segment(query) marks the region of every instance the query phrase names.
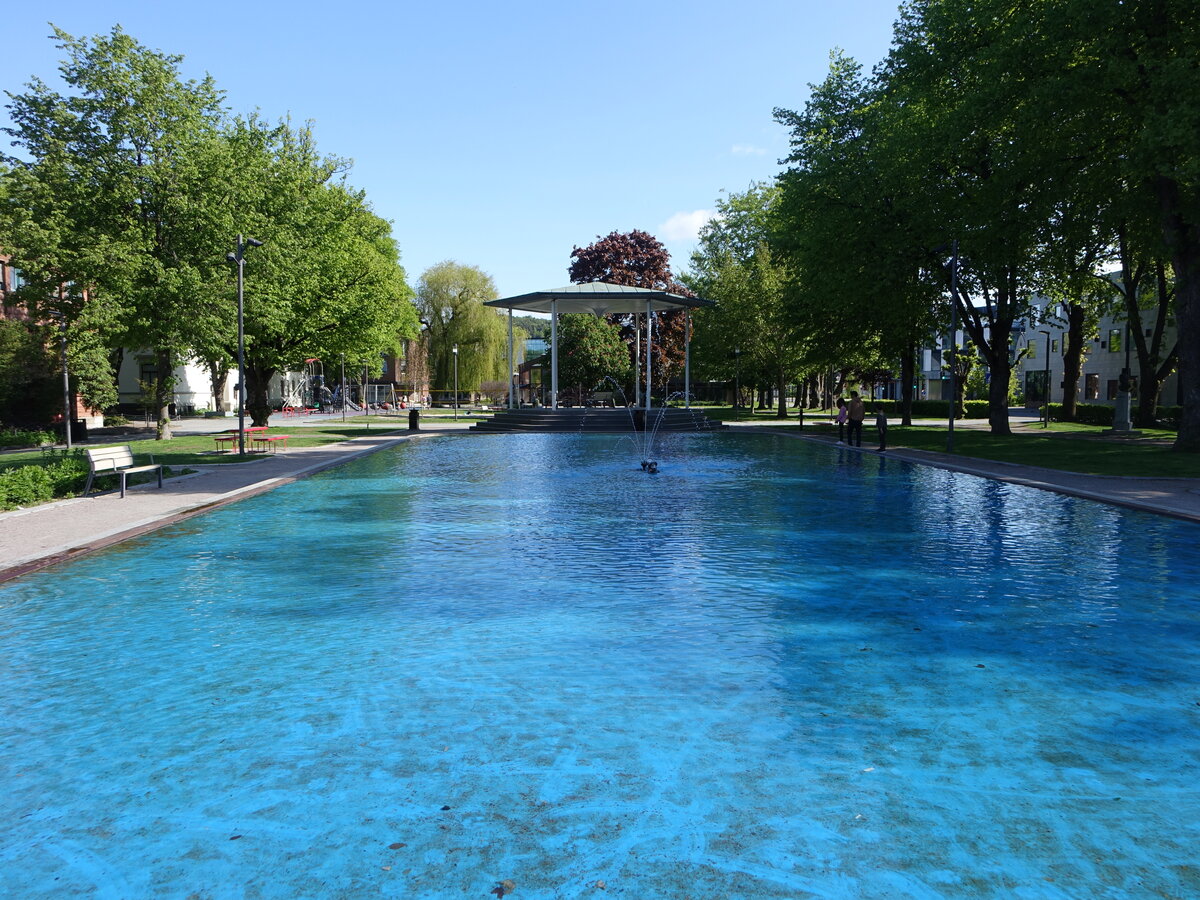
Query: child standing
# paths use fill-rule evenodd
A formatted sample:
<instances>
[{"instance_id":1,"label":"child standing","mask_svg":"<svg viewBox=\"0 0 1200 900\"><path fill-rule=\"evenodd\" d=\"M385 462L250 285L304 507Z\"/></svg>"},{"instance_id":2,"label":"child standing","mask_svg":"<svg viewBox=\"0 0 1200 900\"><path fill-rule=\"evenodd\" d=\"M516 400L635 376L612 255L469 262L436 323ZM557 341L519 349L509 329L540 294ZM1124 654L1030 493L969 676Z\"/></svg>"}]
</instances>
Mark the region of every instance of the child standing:
<instances>
[{"instance_id":1,"label":"child standing","mask_svg":"<svg viewBox=\"0 0 1200 900\"><path fill-rule=\"evenodd\" d=\"M879 451L886 451L886 446L887 430L888 426L887 419L881 404L875 403L875 410L876 413L875 422L878 432L879 446Z\"/></svg>"},{"instance_id":2,"label":"child standing","mask_svg":"<svg viewBox=\"0 0 1200 900\"><path fill-rule=\"evenodd\" d=\"M838 436L837 445L843 445L845 436L845 424L847 420L847 410L845 398L838 397L837 404L838 409L836 419L838 427Z\"/></svg>"}]
</instances>

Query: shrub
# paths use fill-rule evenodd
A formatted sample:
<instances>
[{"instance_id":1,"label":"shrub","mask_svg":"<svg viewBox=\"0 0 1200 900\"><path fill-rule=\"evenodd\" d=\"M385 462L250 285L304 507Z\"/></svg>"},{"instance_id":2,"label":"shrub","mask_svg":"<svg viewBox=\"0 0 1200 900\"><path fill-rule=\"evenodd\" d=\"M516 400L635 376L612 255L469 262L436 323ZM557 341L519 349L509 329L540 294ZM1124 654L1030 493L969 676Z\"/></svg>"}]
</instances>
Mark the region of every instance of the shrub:
<instances>
[{"instance_id":1,"label":"shrub","mask_svg":"<svg viewBox=\"0 0 1200 900\"><path fill-rule=\"evenodd\" d=\"M38 465L29 465L17 467L0 472L0 509L8 510L45 502L53 498L53 481L46 467Z\"/></svg>"},{"instance_id":2,"label":"shrub","mask_svg":"<svg viewBox=\"0 0 1200 900\"><path fill-rule=\"evenodd\" d=\"M39 446L48 443L54 443L56 439L54 435L42 430L25 430L10 428L0 430L0 449L26 448Z\"/></svg>"},{"instance_id":3,"label":"shrub","mask_svg":"<svg viewBox=\"0 0 1200 900\"><path fill-rule=\"evenodd\" d=\"M912 414L914 418L945 419L949 417L949 400L913 400L912 405ZM964 413L966 418L986 418L988 414L988 401L970 400L964 402ZM879 403L889 417L899 417L901 413L902 401L890 400L875 401L864 399L868 412L873 412L875 403Z\"/></svg>"},{"instance_id":4,"label":"shrub","mask_svg":"<svg viewBox=\"0 0 1200 900\"><path fill-rule=\"evenodd\" d=\"M1110 406L1090 404L1077 404L1075 422L1082 424L1111 427L1114 420L1114 408ZM1063 404L1051 403L1049 407L1049 414L1052 421L1067 421L1063 416Z\"/></svg>"},{"instance_id":5,"label":"shrub","mask_svg":"<svg viewBox=\"0 0 1200 900\"><path fill-rule=\"evenodd\" d=\"M965 414L965 418L987 418L989 413L989 403L985 400L969 400L964 402Z\"/></svg>"}]
</instances>

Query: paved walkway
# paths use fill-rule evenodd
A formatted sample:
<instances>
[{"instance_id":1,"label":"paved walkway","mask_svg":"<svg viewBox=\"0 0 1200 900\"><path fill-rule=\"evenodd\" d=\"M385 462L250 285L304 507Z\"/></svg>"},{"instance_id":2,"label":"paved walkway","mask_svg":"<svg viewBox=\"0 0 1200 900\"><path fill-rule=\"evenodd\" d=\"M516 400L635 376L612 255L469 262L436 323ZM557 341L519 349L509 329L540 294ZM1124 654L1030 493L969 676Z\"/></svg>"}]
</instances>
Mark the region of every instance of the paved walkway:
<instances>
[{"instance_id":1,"label":"paved walkway","mask_svg":"<svg viewBox=\"0 0 1200 900\"><path fill-rule=\"evenodd\" d=\"M387 430L382 421L379 435L357 438L343 443L296 449L258 457L251 462L188 466L197 473L166 480L161 490L153 483L130 488L123 499L117 491L64 500L0 514L0 582L37 569L93 551L229 503L271 489L413 437L406 431ZM230 427L227 420L184 420L176 423L174 434L210 433ZM466 430L474 419L457 422L424 421L417 437ZM302 424L289 420L287 428Z\"/></svg>"},{"instance_id":2,"label":"paved walkway","mask_svg":"<svg viewBox=\"0 0 1200 900\"><path fill-rule=\"evenodd\" d=\"M166 481L161 491L152 484L131 488L124 500L115 492L65 500L0 514L0 582L87 553L231 502L260 493L403 441L466 430L474 419L459 420L423 420L420 433L385 430L381 421L380 434L313 448L299 448L241 463L196 467L198 473ZM887 451L887 456L1200 522L1200 479L1161 479L1079 475L1058 471L899 448ZM831 444L832 438L748 424L737 429L774 432L798 439ZM225 430L229 421L217 420L219 427L200 421L179 423L176 434ZM840 447L839 452L878 453L873 449ZM288 428L301 425L289 421Z\"/></svg>"},{"instance_id":3,"label":"paved walkway","mask_svg":"<svg viewBox=\"0 0 1200 900\"><path fill-rule=\"evenodd\" d=\"M1157 478L1087 475L1058 470L899 447L885 451L888 457L1028 486L1097 501L1200 522L1200 478ZM780 429L757 423L737 426L741 429L774 433L828 445L836 445L835 437L823 434L803 433L796 428ZM863 448L837 447L838 451L879 454L869 440Z\"/></svg>"}]
</instances>

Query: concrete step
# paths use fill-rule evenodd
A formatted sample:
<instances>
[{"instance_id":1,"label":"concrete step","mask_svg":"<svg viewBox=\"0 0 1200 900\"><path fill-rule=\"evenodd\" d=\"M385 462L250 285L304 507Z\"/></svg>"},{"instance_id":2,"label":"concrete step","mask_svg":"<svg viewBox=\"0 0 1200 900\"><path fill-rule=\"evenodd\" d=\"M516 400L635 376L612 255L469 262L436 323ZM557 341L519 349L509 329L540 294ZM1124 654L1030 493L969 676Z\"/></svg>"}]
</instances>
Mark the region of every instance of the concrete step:
<instances>
[{"instance_id":1,"label":"concrete step","mask_svg":"<svg viewBox=\"0 0 1200 900\"><path fill-rule=\"evenodd\" d=\"M528 432L607 433L628 433L638 430L636 423L647 422L649 428L662 432L698 431L719 430L726 427L698 411L678 408L654 409L646 413L642 410L591 408L561 408L557 409L536 409L502 410L489 419L475 424L470 430L494 433Z\"/></svg>"}]
</instances>

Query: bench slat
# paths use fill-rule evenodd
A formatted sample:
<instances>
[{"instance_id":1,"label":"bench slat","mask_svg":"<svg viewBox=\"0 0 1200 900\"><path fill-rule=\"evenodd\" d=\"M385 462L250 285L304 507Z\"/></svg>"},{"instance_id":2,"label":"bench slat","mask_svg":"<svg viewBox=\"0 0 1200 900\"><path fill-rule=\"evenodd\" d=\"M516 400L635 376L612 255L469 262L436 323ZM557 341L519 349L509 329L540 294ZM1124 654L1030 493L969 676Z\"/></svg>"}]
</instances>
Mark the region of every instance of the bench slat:
<instances>
[{"instance_id":1,"label":"bench slat","mask_svg":"<svg viewBox=\"0 0 1200 900\"><path fill-rule=\"evenodd\" d=\"M162 488L162 464L152 464L135 466L132 448L128 445L114 447L98 448L87 448L85 452L89 463L89 475L84 492L84 496L88 495L96 475L102 473L111 473L119 475L121 496L125 496L128 475L146 472L157 472L159 487Z\"/></svg>"}]
</instances>

